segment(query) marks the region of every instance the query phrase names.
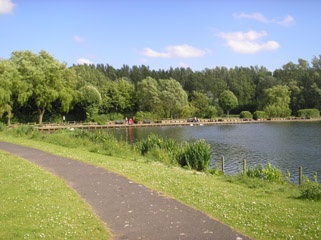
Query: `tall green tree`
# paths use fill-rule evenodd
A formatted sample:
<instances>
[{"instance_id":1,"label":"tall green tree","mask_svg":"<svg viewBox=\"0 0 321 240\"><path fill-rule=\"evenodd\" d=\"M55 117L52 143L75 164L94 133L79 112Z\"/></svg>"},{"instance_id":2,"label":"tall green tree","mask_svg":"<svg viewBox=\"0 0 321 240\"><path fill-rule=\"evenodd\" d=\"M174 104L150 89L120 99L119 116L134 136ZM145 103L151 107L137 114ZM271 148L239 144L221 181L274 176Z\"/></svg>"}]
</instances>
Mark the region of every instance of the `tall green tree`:
<instances>
[{"instance_id":1,"label":"tall green tree","mask_svg":"<svg viewBox=\"0 0 321 240\"><path fill-rule=\"evenodd\" d=\"M192 106L195 112L194 113L195 116L200 117L210 118L215 117L216 112L216 108L210 104L210 101L207 95L203 93L197 91L193 91L191 95L191 99L190 103Z\"/></svg>"},{"instance_id":2,"label":"tall green tree","mask_svg":"<svg viewBox=\"0 0 321 240\"><path fill-rule=\"evenodd\" d=\"M226 91L223 91L219 98L219 104L222 109L226 112L228 117L229 117L229 115L230 111L238 106L238 100L237 98L232 91L228 90L224 90Z\"/></svg>"},{"instance_id":3,"label":"tall green tree","mask_svg":"<svg viewBox=\"0 0 321 240\"><path fill-rule=\"evenodd\" d=\"M138 107L140 111L143 111L155 113L159 112L161 105L161 94L158 83L155 79L151 77L148 77L143 80L137 84L136 90L137 96Z\"/></svg>"},{"instance_id":4,"label":"tall green tree","mask_svg":"<svg viewBox=\"0 0 321 240\"><path fill-rule=\"evenodd\" d=\"M35 54L30 51L17 51L12 53L11 59L15 64L22 78L22 81L26 82L29 88L27 92L32 92L30 97L36 106L38 113L38 123L41 124L46 110L51 111L53 103L58 100L60 96L64 96L62 101L66 101L64 103L64 109L68 110L66 103L67 102L71 102L66 96L66 94L61 94L61 91L65 90L68 85L64 78L66 75L66 65L61 63L48 53L42 50L39 54Z\"/></svg>"},{"instance_id":5,"label":"tall green tree","mask_svg":"<svg viewBox=\"0 0 321 240\"><path fill-rule=\"evenodd\" d=\"M291 112L291 109L289 108L290 100L290 94L289 87L284 85L278 85L271 88L265 90L265 105L263 110L264 110L269 117L286 117L290 116Z\"/></svg>"},{"instance_id":6,"label":"tall green tree","mask_svg":"<svg viewBox=\"0 0 321 240\"><path fill-rule=\"evenodd\" d=\"M80 100L79 102L82 108L85 109L87 119L89 119L93 117L93 115L98 113L98 110L102 100L100 93L97 89L97 88L91 85L87 85L79 89L80 95Z\"/></svg>"},{"instance_id":7,"label":"tall green tree","mask_svg":"<svg viewBox=\"0 0 321 240\"><path fill-rule=\"evenodd\" d=\"M183 89L179 82L174 79L161 79L160 81L159 79L159 84L161 95L161 100L163 108L165 113L165 117L175 118L180 116L180 112L183 108L184 106L188 105L188 99L187 94Z\"/></svg>"},{"instance_id":8,"label":"tall green tree","mask_svg":"<svg viewBox=\"0 0 321 240\"><path fill-rule=\"evenodd\" d=\"M14 103L14 91L18 92L20 90L19 87L20 75L13 64L10 61L6 60L1 60L0 63L0 118L5 112L7 115L7 125L10 126L11 124L12 111Z\"/></svg>"}]
</instances>

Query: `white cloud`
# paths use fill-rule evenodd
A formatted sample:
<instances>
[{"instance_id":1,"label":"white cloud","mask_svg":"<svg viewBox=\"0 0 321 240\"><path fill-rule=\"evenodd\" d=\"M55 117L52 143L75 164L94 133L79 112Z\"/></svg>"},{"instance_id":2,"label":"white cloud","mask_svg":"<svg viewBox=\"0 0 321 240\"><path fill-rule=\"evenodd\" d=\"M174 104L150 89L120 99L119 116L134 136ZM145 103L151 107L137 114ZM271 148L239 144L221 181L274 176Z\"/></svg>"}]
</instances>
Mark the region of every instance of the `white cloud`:
<instances>
[{"instance_id":1,"label":"white cloud","mask_svg":"<svg viewBox=\"0 0 321 240\"><path fill-rule=\"evenodd\" d=\"M86 40L82 37L77 35L74 35L73 38L75 42L80 43L84 43L85 41Z\"/></svg>"},{"instance_id":2,"label":"white cloud","mask_svg":"<svg viewBox=\"0 0 321 240\"><path fill-rule=\"evenodd\" d=\"M234 51L239 53L248 54L252 54L263 51L270 51L278 49L280 47L279 43L275 41L259 42L258 40L263 37L267 36L267 33L264 31L258 32L254 31L250 31L248 32L230 32L226 33L222 32L218 35L222 38L226 40L227 46L231 48Z\"/></svg>"},{"instance_id":3,"label":"white cloud","mask_svg":"<svg viewBox=\"0 0 321 240\"><path fill-rule=\"evenodd\" d=\"M266 23L270 21L262 14L258 12L256 12L254 13L249 14L243 13L237 14L233 14L234 17L239 18L253 19L258 21Z\"/></svg>"},{"instance_id":4,"label":"white cloud","mask_svg":"<svg viewBox=\"0 0 321 240\"><path fill-rule=\"evenodd\" d=\"M85 64L89 65L94 63L88 59L83 58L79 58L77 61L77 64L81 65Z\"/></svg>"},{"instance_id":5,"label":"white cloud","mask_svg":"<svg viewBox=\"0 0 321 240\"><path fill-rule=\"evenodd\" d=\"M3 14L8 14L12 13L14 8L17 5L13 3L12 0L0 0L0 15Z\"/></svg>"},{"instance_id":6,"label":"white cloud","mask_svg":"<svg viewBox=\"0 0 321 240\"><path fill-rule=\"evenodd\" d=\"M284 19L280 21L276 21L277 24L285 26L288 26L293 24L295 20L294 19L292 16L288 15L288 16L284 18Z\"/></svg>"},{"instance_id":7,"label":"white cloud","mask_svg":"<svg viewBox=\"0 0 321 240\"><path fill-rule=\"evenodd\" d=\"M256 20L260 22L267 23L272 23L281 25L286 26L288 26L294 23L294 17L293 17L289 15L283 18L280 19L282 20L274 19L269 19L265 17L262 13L258 12L247 14L249 13L236 13L232 15L236 18L245 19L252 19Z\"/></svg>"},{"instance_id":8,"label":"white cloud","mask_svg":"<svg viewBox=\"0 0 321 240\"><path fill-rule=\"evenodd\" d=\"M199 57L203 56L209 52L208 50L204 50L196 48L193 47L186 44L181 45L171 46L166 47L164 52L158 52L150 48L145 48L142 53L144 56L158 58L186 58Z\"/></svg>"}]
</instances>

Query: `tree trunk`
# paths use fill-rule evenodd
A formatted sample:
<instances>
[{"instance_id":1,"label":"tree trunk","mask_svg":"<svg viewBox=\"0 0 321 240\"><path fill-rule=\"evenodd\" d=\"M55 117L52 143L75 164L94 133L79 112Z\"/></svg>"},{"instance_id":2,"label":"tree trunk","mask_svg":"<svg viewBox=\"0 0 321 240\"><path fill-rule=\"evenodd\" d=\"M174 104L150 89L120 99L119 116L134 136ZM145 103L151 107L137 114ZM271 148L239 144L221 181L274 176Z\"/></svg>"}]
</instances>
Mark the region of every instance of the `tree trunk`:
<instances>
[{"instance_id":1,"label":"tree trunk","mask_svg":"<svg viewBox=\"0 0 321 240\"><path fill-rule=\"evenodd\" d=\"M39 108L38 111L39 113L38 124L42 124L43 117L45 112L45 108L41 108L43 109Z\"/></svg>"},{"instance_id":2,"label":"tree trunk","mask_svg":"<svg viewBox=\"0 0 321 240\"><path fill-rule=\"evenodd\" d=\"M11 125L11 117L12 115L11 110L9 110L7 116L7 126L10 127Z\"/></svg>"}]
</instances>

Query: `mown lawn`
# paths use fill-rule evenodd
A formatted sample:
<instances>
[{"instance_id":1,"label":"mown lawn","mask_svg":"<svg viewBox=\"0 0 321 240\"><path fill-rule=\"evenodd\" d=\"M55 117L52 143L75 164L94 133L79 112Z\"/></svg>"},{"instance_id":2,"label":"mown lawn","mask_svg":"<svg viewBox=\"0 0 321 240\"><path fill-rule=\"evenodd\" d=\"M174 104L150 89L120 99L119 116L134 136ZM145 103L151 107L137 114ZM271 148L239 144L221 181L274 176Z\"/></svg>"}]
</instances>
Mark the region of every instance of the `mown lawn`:
<instances>
[{"instance_id":1,"label":"mown lawn","mask_svg":"<svg viewBox=\"0 0 321 240\"><path fill-rule=\"evenodd\" d=\"M97 216L93 214L89 206L81 200L79 196L61 180L36 166L22 159L0 151L0 239L75 239L109 239L111 235Z\"/></svg>"},{"instance_id":2,"label":"mown lawn","mask_svg":"<svg viewBox=\"0 0 321 240\"><path fill-rule=\"evenodd\" d=\"M236 177L216 176L164 165L156 162L149 162L144 159L129 155L125 157L107 156L82 150L80 147L68 148L38 141L11 137L0 134L0 139L37 148L52 153L86 162L103 167L126 176L155 190L160 191L167 195L198 209L255 239L321 239L321 202L299 199L299 190L297 186L289 184L275 184L256 179L250 179L246 180Z\"/></svg>"}]
</instances>

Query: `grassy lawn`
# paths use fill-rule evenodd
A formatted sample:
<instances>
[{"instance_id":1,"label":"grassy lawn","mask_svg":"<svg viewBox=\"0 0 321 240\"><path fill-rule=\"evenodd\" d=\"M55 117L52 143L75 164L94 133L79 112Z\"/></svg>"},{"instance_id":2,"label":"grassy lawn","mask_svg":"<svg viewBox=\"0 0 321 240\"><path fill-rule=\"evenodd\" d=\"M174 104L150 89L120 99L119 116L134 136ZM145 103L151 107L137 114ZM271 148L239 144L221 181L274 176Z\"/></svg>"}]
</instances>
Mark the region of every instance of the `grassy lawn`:
<instances>
[{"instance_id":1,"label":"grassy lawn","mask_svg":"<svg viewBox=\"0 0 321 240\"><path fill-rule=\"evenodd\" d=\"M90 163L124 175L155 190L159 191L204 212L239 231L256 239L321 239L321 201L317 202L298 199L299 193L298 187L290 184L278 184L265 182L257 179L239 179L235 177L217 176L186 170L176 167L171 167L155 162L149 162L136 156L130 155L126 157L107 156L86 151L78 147L68 148L39 141L22 138L16 138L0 133L0 139L40 149L52 153ZM67 225L64 231L68 231Z\"/></svg>"},{"instance_id":2,"label":"grassy lawn","mask_svg":"<svg viewBox=\"0 0 321 240\"><path fill-rule=\"evenodd\" d=\"M86 203L82 201L78 195L66 185L63 181L48 173L36 166L20 158L12 156L4 152L0 151L0 196L0 239L94 239L107 239L111 237L104 225L92 211Z\"/></svg>"}]
</instances>

